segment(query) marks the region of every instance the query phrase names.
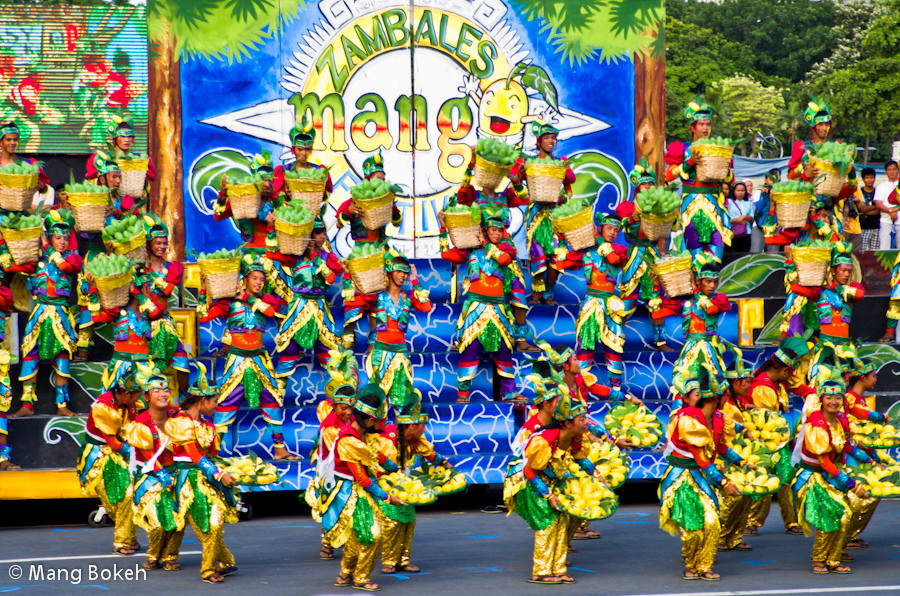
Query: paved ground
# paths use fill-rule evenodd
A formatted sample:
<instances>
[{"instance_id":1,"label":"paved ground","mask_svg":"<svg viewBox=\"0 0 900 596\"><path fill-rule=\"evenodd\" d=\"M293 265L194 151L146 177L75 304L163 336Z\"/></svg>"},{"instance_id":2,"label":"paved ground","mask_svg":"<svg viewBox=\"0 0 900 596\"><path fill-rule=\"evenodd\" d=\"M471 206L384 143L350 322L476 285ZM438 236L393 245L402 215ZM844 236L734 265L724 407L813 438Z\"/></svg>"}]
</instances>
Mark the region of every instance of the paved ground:
<instances>
[{"instance_id":1,"label":"paved ground","mask_svg":"<svg viewBox=\"0 0 900 596\"><path fill-rule=\"evenodd\" d=\"M857 557L852 575L813 576L809 571L810 538L783 535L776 506L761 534L751 539L754 551L721 553L716 569L724 578L718 582L680 580L679 541L658 529L656 507L651 504L623 505L613 518L593 524L603 535L601 540L575 542L578 551L570 555L570 573L578 580L574 585L536 586L524 582L529 575L533 534L520 518L468 510L420 513L412 557L425 573L410 576L373 574L385 593L400 595L483 594L567 594L655 595L670 594L900 594L900 536L900 501L883 501L865 535L872 547L852 553ZM338 564L317 559L319 529L307 515L261 517L227 527L226 540L242 569L220 586L210 586L199 581L199 546L190 529L184 541L181 572L154 571L130 580L124 573L134 573L144 558L110 555L112 528L93 529L78 525L0 529L0 592L49 593L128 593L133 595L174 593L261 594L343 595L356 594L355 590L332 587ZM15 509L12 502L3 503L4 517ZM120 579L101 575L119 571Z\"/></svg>"}]
</instances>

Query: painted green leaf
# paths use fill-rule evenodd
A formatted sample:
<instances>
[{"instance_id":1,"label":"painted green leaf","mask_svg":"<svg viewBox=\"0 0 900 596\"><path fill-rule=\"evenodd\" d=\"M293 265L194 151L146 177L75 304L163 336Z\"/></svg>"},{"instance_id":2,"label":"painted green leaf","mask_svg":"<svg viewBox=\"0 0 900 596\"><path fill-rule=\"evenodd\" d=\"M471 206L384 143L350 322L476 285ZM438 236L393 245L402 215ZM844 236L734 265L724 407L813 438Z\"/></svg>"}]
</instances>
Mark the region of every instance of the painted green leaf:
<instances>
[{"instance_id":1,"label":"painted green leaf","mask_svg":"<svg viewBox=\"0 0 900 596\"><path fill-rule=\"evenodd\" d=\"M874 364L877 373L887 364L895 362L900 362L900 352L894 346L887 344L876 344L872 345L863 345L857 348L858 356Z\"/></svg>"},{"instance_id":2,"label":"painted green leaf","mask_svg":"<svg viewBox=\"0 0 900 596\"><path fill-rule=\"evenodd\" d=\"M251 174L249 166L252 157L235 150L216 150L205 154L191 167L190 189L196 204L203 205L203 192L205 188L213 188L217 194L221 183L221 178L224 174L231 178L235 176L247 176Z\"/></svg>"},{"instance_id":3,"label":"painted green leaf","mask_svg":"<svg viewBox=\"0 0 900 596\"><path fill-rule=\"evenodd\" d=\"M784 271L785 265L785 257L779 254L761 253L763 254L746 255L726 265L721 271L719 291L729 296L739 296L747 293L763 284L770 275L778 271Z\"/></svg>"},{"instance_id":4,"label":"painted green leaf","mask_svg":"<svg viewBox=\"0 0 900 596\"><path fill-rule=\"evenodd\" d=\"M775 343L780 339L781 311L779 311L768 322L761 331L756 341L757 344L770 343Z\"/></svg>"},{"instance_id":5,"label":"painted green leaf","mask_svg":"<svg viewBox=\"0 0 900 596\"><path fill-rule=\"evenodd\" d=\"M71 362L71 368L72 380L86 393L91 396L98 396L102 391L102 377L107 365L103 362Z\"/></svg>"},{"instance_id":6,"label":"painted green leaf","mask_svg":"<svg viewBox=\"0 0 900 596\"><path fill-rule=\"evenodd\" d=\"M628 185L627 174L618 162L602 153L590 151L570 155L569 164L576 176L576 181L573 185L573 199L585 199L592 202L596 200L601 190L608 185L612 185L617 191L619 200L626 196Z\"/></svg>"},{"instance_id":7,"label":"painted green leaf","mask_svg":"<svg viewBox=\"0 0 900 596\"><path fill-rule=\"evenodd\" d=\"M46 444L55 445L61 442L63 433L68 435L80 446L86 445L85 433L86 417L53 417L45 426L43 432L43 439Z\"/></svg>"},{"instance_id":8,"label":"painted green leaf","mask_svg":"<svg viewBox=\"0 0 900 596\"><path fill-rule=\"evenodd\" d=\"M537 90L548 104L554 109L558 111L557 95L557 91L548 74L544 69L534 65L529 65L524 69L521 79L523 86L532 88Z\"/></svg>"},{"instance_id":9,"label":"painted green leaf","mask_svg":"<svg viewBox=\"0 0 900 596\"><path fill-rule=\"evenodd\" d=\"M896 260L897 256L900 251L896 250L880 250L875 252L875 256L877 261L885 270L889 272L891 271Z\"/></svg>"}]
</instances>

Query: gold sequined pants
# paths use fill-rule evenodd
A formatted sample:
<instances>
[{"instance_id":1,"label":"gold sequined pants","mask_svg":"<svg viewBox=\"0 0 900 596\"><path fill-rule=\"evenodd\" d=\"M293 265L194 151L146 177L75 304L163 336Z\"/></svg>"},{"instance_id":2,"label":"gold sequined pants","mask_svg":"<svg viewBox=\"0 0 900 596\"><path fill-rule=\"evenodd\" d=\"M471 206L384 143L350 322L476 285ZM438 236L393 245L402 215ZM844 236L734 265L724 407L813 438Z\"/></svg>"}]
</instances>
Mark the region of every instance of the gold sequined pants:
<instances>
[{"instance_id":1,"label":"gold sequined pants","mask_svg":"<svg viewBox=\"0 0 900 596\"><path fill-rule=\"evenodd\" d=\"M744 529L746 528L751 509L754 502L751 497L742 495L737 497L733 497L719 492L719 498L721 506L719 514L721 528L720 543L724 543L726 548L731 549L741 543Z\"/></svg>"},{"instance_id":2,"label":"gold sequined pants","mask_svg":"<svg viewBox=\"0 0 900 596\"><path fill-rule=\"evenodd\" d=\"M702 574L711 570L714 564L721 531L720 524L715 523L701 529L692 531L681 530L682 548L682 556L686 569Z\"/></svg>"},{"instance_id":3,"label":"gold sequined pants","mask_svg":"<svg viewBox=\"0 0 900 596\"><path fill-rule=\"evenodd\" d=\"M847 528L842 526L839 530L832 532L826 532L816 529L812 552L812 562L817 563L822 562L829 567L834 567L840 565L841 561L841 556L848 537Z\"/></svg>"},{"instance_id":4,"label":"gold sequined pants","mask_svg":"<svg viewBox=\"0 0 900 596\"><path fill-rule=\"evenodd\" d=\"M353 582L358 585L369 583L371 574L377 561L378 555L382 547L382 535L377 536L371 545L363 545L358 542L353 531L343 547L343 554L341 562L341 575L352 578Z\"/></svg>"},{"instance_id":5,"label":"gold sequined pants","mask_svg":"<svg viewBox=\"0 0 900 596\"><path fill-rule=\"evenodd\" d=\"M125 548L132 548L137 542L137 530L134 522L133 487L129 487L125 496L118 504L114 504L109 501L105 485L101 482L96 487L97 494L110 519L114 522L114 549Z\"/></svg>"},{"instance_id":6,"label":"gold sequined pants","mask_svg":"<svg viewBox=\"0 0 900 596\"><path fill-rule=\"evenodd\" d=\"M870 498L870 503L862 504L860 510L854 517L854 528L850 535L850 539L855 539L864 531L872 517L880 499L874 498Z\"/></svg>"},{"instance_id":7,"label":"gold sequined pants","mask_svg":"<svg viewBox=\"0 0 900 596\"><path fill-rule=\"evenodd\" d=\"M149 544L147 551L147 560L150 562L158 561L163 563L176 562L178 558L181 545L184 535L184 529L168 532L160 528L156 528L148 532Z\"/></svg>"},{"instance_id":8,"label":"gold sequined pants","mask_svg":"<svg viewBox=\"0 0 900 596\"><path fill-rule=\"evenodd\" d=\"M777 496L779 502L781 515L785 530L799 526L796 514L794 507L793 496L790 483L780 485ZM768 516L772 502L772 497L762 497L751 505L750 514L748 521L748 526L754 526L759 527L763 526Z\"/></svg>"},{"instance_id":9,"label":"gold sequined pants","mask_svg":"<svg viewBox=\"0 0 900 596\"><path fill-rule=\"evenodd\" d=\"M533 570L534 578L566 574L566 566L568 545L578 527L579 521L564 513L560 512L554 522L547 529L535 531Z\"/></svg>"},{"instance_id":10,"label":"gold sequined pants","mask_svg":"<svg viewBox=\"0 0 900 596\"><path fill-rule=\"evenodd\" d=\"M410 564L411 545L416 523L415 519L408 523L401 523L384 516L382 530L383 547L382 560L383 566L396 567L404 567Z\"/></svg>"},{"instance_id":11,"label":"gold sequined pants","mask_svg":"<svg viewBox=\"0 0 900 596\"><path fill-rule=\"evenodd\" d=\"M204 578L216 572L216 564L220 563L222 568L235 567L236 561L224 542L224 515L218 507L213 507L210 514L209 531L203 532L190 514L186 517L202 545L202 558L200 574Z\"/></svg>"}]
</instances>

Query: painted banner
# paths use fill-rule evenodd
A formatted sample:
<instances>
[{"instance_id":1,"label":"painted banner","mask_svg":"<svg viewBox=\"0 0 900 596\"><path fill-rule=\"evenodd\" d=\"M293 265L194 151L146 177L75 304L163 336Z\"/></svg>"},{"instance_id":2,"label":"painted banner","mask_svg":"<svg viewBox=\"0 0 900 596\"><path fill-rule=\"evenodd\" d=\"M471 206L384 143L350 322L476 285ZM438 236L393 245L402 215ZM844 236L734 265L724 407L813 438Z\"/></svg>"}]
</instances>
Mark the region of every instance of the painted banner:
<instances>
[{"instance_id":1,"label":"painted banner","mask_svg":"<svg viewBox=\"0 0 900 596\"><path fill-rule=\"evenodd\" d=\"M309 3L272 38L244 51L239 63L209 57L184 57L181 68L186 240L188 249L238 245L240 237L231 222L214 222L212 212L221 176L247 173L250 158L264 149L286 164L291 162L289 134L297 116L305 113L313 119L317 134L312 161L330 167L335 188L325 215L332 244L341 255L349 252L348 231L335 228L335 210L350 197L348 189L362 180L362 163L367 156L382 150L387 177L404 189L398 199L404 222L393 232L393 244L412 257L438 257L438 213L458 188L478 137L489 136L517 146L527 153L536 152L531 126L538 121L553 123L560 131L557 155L567 155L578 178L574 194L599 198L599 208L607 209L628 193L627 173L634 162L634 51L647 50L662 16L662 3L612 2L642 21L626 23L617 35L614 24L590 21L595 33L554 21L549 6L572 3L489 0L369 1L324 0ZM523 249L523 211L514 210L510 231Z\"/></svg>"}]
</instances>

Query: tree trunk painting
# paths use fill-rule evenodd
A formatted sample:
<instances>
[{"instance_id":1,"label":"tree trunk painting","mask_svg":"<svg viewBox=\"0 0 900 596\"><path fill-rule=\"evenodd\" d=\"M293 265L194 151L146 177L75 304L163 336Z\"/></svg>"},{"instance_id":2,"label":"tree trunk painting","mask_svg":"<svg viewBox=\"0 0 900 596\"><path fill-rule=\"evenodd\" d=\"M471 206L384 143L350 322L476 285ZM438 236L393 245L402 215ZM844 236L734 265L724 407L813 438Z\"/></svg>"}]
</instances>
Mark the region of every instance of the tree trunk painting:
<instances>
[{"instance_id":1,"label":"tree trunk painting","mask_svg":"<svg viewBox=\"0 0 900 596\"><path fill-rule=\"evenodd\" d=\"M634 59L635 83L635 160L645 157L660 176L664 169L663 158L665 154L665 62L663 58L657 60L648 55L636 55Z\"/></svg>"},{"instance_id":2,"label":"tree trunk painting","mask_svg":"<svg viewBox=\"0 0 900 596\"><path fill-rule=\"evenodd\" d=\"M179 260L185 260L185 242L181 132L181 108L180 63L174 39L165 34L152 42L149 75L149 96L154 100L154 109L149 112L149 151L159 173L151 197L152 211L160 215L169 228L171 236L170 257Z\"/></svg>"}]
</instances>

